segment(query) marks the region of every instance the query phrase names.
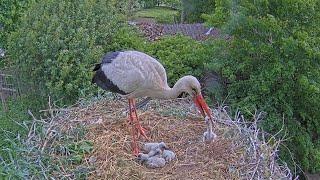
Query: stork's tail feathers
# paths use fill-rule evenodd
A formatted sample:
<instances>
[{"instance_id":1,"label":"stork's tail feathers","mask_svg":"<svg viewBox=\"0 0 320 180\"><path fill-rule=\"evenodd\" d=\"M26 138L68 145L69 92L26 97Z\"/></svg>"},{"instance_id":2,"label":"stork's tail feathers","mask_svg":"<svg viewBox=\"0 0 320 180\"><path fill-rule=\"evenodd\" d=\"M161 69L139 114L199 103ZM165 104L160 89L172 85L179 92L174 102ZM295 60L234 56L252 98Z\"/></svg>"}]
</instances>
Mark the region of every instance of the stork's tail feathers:
<instances>
[{"instance_id":1,"label":"stork's tail feathers","mask_svg":"<svg viewBox=\"0 0 320 180\"><path fill-rule=\"evenodd\" d=\"M101 68L101 64L96 64L93 70L94 71L96 71L100 69Z\"/></svg>"}]
</instances>

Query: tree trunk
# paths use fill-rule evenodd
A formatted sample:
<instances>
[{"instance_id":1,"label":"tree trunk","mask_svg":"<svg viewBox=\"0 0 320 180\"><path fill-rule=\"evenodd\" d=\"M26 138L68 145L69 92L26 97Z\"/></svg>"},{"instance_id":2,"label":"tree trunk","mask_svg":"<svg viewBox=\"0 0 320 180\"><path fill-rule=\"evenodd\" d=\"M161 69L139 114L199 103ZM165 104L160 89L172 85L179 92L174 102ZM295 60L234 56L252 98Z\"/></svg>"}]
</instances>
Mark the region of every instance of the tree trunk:
<instances>
[{"instance_id":1,"label":"tree trunk","mask_svg":"<svg viewBox=\"0 0 320 180\"><path fill-rule=\"evenodd\" d=\"M181 17L180 22L181 24L184 23L185 19L185 11L186 7L185 9L186 3L186 2L187 1L183 0L181 2L181 15L180 19Z\"/></svg>"}]
</instances>

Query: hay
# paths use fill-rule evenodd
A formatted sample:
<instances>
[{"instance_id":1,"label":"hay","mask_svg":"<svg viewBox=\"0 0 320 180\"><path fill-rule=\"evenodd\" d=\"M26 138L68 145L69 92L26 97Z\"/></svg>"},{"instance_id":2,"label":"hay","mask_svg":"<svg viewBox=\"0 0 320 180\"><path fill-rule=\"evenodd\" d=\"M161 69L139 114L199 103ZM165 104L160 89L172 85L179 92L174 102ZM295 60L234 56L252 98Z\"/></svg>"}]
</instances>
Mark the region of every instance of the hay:
<instances>
[{"instance_id":1,"label":"hay","mask_svg":"<svg viewBox=\"0 0 320 180\"><path fill-rule=\"evenodd\" d=\"M147 134L151 141L158 142L163 141L177 154L177 159L167 164L164 168L158 169L149 169L136 162L134 157L131 152L131 138L129 128L127 122L127 103L124 99L114 101L109 98L69 109L68 113L64 114L59 120L64 130L70 130L78 124L86 125L87 133L85 136L85 140L93 142L94 146L93 151L85 156L84 164L95 167L90 173L89 179L270 179L277 179L281 178L288 179L292 179L292 175L287 167L280 166L276 163L278 147L281 142L274 139L273 144L260 140L261 133L256 124L259 118L255 119L255 123L247 124L238 116L234 118L230 118L224 109L215 110L219 124L214 130L219 137L214 143L206 144L202 142L202 135L206 128L204 121L196 112L194 108L188 99L160 101L156 100L151 101L145 109L137 111L142 125L148 130ZM141 137L139 140L140 146L147 141Z\"/></svg>"},{"instance_id":2,"label":"hay","mask_svg":"<svg viewBox=\"0 0 320 180\"><path fill-rule=\"evenodd\" d=\"M14 140L7 139L12 144L12 149L6 149L12 158L5 160L0 157L0 166L4 168L6 177L13 179L61 179L292 179L294 176L285 164L279 166L278 150L286 137L279 137L283 130L274 135L267 134L259 129L258 125L263 118L264 113L258 112L252 115L252 120L246 122L239 111L232 119L224 108L213 109L217 121L217 125L214 130L218 137L215 142L208 144L202 143L202 134L207 129L204 122L189 99L184 99L164 101L153 100L142 110L138 112L142 124L148 131L148 136L155 142L163 141L177 154L177 159L167 164L163 169L149 169L139 164L131 153L131 138L127 121L127 101L109 95L105 97L99 97L88 100L81 100L75 106L67 108L54 107L49 97L48 109L39 111L43 114L39 117L34 116L31 111L27 111L34 120L21 123L21 127L25 127L28 131L26 139L18 134ZM140 137L140 146L147 141Z\"/></svg>"}]
</instances>

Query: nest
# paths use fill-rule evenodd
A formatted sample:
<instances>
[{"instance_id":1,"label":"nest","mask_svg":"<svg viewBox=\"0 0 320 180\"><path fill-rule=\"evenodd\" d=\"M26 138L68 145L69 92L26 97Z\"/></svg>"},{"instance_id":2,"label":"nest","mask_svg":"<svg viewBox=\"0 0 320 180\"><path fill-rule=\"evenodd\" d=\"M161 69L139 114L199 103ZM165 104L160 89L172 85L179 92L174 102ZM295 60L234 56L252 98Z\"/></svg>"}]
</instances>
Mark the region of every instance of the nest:
<instances>
[{"instance_id":1,"label":"nest","mask_svg":"<svg viewBox=\"0 0 320 180\"><path fill-rule=\"evenodd\" d=\"M215 110L216 117L219 123L213 131L219 136L215 142L207 144L202 141L202 136L206 128L203 118L197 112L188 99L172 100L154 100L149 103L145 109L137 111L142 125L147 130L147 134L152 142L165 142L176 154L176 160L169 162L164 168L158 169L149 169L139 164L132 154L131 145L130 127L127 122L127 102L124 100L107 98L107 99L96 101L92 101L71 109L57 120L62 128L62 131L68 131L79 124L83 125L87 129L85 139L87 141L93 142L93 151L85 155L83 163L86 166L90 166L94 167L89 174L89 179L270 179L292 179L292 175L289 169L285 166L281 166L276 162L278 147L282 140L274 140L271 145L265 139L261 140L261 132L257 127L256 123L246 124L244 120L240 118L236 119L230 118L224 109ZM140 147L146 142L151 142L140 137L139 140Z\"/></svg>"}]
</instances>

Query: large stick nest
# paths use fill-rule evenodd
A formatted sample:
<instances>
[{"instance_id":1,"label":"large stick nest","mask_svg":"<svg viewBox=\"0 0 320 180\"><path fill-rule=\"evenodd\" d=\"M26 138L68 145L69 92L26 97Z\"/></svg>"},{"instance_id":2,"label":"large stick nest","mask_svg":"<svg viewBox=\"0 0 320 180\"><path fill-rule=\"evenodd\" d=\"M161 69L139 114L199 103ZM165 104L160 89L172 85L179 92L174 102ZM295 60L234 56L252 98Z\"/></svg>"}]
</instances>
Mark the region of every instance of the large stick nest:
<instances>
[{"instance_id":1,"label":"large stick nest","mask_svg":"<svg viewBox=\"0 0 320 180\"><path fill-rule=\"evenodd\" d=\"M292 175L286 166L279 166L277 162L277 154L279 145L282 141L273 136L269 136L269 141L266 140L265 134L257 128L257 122L260 118L260 114L256 114L251 123L246 123L239 115L234 118L230 118L225 110L221 108L213 111L216 116L218 123L214 130L219 138L214 142L207 144L202 141L202 136L206 128L203 118L197 112L195 108L188 99L172 100L154 100L149 103L145 109L138 111L141 124L148 130L147 134L150 138L152 142L164 142L177 154L177 159L167 164L164 168L158 169L149 169L141 165L137 162L132 154L131 145L130 127L127 122L127 101L123 100L114 100L110 99L95 101L71 109L58 119L62 131L69 131L79 124L84 125L86 130L85 140L93 142L94 148L92 152L86 155L83 164L94 167L89 176L90 179L270 179L291 179ZM139 142L140 146L146 142L150 142L140 136Z\"/></svg>"}]
</instances>

